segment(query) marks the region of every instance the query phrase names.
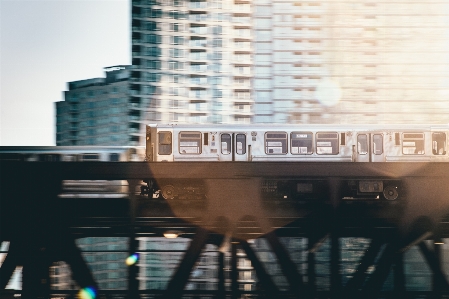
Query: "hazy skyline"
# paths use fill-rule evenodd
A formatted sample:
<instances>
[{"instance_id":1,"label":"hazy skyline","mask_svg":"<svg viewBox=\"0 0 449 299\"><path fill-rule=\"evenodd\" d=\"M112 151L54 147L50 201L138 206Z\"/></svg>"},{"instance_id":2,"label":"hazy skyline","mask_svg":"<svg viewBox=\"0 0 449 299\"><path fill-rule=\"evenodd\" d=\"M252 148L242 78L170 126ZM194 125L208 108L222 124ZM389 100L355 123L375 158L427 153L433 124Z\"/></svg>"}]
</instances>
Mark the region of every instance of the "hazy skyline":
<instances>
[{"instance_id":1,"label":"hazy skyline","mask_svg":"<svg viewBox=\"0 0 449 299\"><path fill-rule=\"evenodd\" d=\"M130 46L130 0L0 0L0 145L55 145L55 117L54 102L63 100L63 91L67 89L67 82L104 76L103 67L131 63Z\"/></svg>"}]
</instances>

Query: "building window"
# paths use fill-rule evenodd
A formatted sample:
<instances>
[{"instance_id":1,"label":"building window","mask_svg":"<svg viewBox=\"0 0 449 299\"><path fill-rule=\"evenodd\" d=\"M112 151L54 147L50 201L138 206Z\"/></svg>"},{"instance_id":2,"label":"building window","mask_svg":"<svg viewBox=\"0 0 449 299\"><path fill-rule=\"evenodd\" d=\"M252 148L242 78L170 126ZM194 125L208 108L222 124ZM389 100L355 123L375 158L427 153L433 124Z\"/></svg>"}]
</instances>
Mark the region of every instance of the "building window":
<instances>
[{"instance_id":1,"label":"building window","mask_svg":"<svg viewBox=\"0 0 449 299\"><path fill-rule=\"evenodd\" d=\"M183 62L175 61L169 61L168 63L170 71L171 70L183 70L184 68L184 64Z\"/></svg>"},{"instance_id":2,"label":"building window","mask_svg":"<svg viewBox=\"0 0 449 299\"><path fill-rule=\"evenodd\" d=\"M157 60L148 60L147 63L147 68L152 69L159 69L157 70L161 69L161 61Z\"/></svg>"},{"instance_id":3,"label":"building window","mask_svg":"<svg viewBox=\"0 0 449 299\"><path fill-rule=\"evenodd\" d=\"M162 18L163 13L161 9L156 9L151 8L147 9L147 10L146 14L148 18Z\"/></svg>"},{"instance_id":4,"label":"building window","mask_svg":"<svg viewBox=\"0 0 449 299\"><path fill-rule=\"evenodd\" d=\"M222 98L223 93L221 89L213 89L212 92L213 97L216 98Z\"/></svg>"},{"instance_id":5,"label":"building window","mask_svg":"<svg viewBox=\"0 0 449 299\"><path fill-rule=\"evenodd\" d=\"M177 48L173 48L169 50L169 53L170 57L175 58L183 58L185 55L185 51L182 49Z\"/></svg>"},{"instance_id":6,"label":"building window","mask_svg":"<svg viewBox=\"0 0 449 299\"><path fill-rule=\"evenodd\" d=\"M214 38L213 41L213 47L223 47L223 40L220 38Z\"/></svg>"},{"instance_id":7,"label":"building window","mask_svg":"<svg viewBox=\"0 0 449 299\"><path fill-rule=\"evenodd\" d=\"M158 22L150 21L146 23L146 30L151 31L159 31L160 29L160 23Z\"/></svg>"},{"instance_id":8,"label":"building window","mask_svg":"<svg viewBox=\"0 0 449 299\"><path fill-rule=\"evenodd\" d=\"M147 78L147 81L152 82L159 82L161 79L161 74L159 73L148 73L146 74Z\"/></svg>"},{"instance_id":9,"label":"building window","mask_svg":"<svg viewBox=\"0 0 449 299\"><path fill-rule=\"evenodd\" d=\"M178 32L182 32L184 29L184 24L176 23L170 23L170 31Z\"/></svg>"},{"instance_id":10,"label":"building window","mask_svg":"<svg viewBox=\"0 0 449 299\"><path fill-rule=\"evenodd\" d=\"M182 36L171 36L170 39L171 44L178 45L183 45L184 43L184 37Z\"/></svg>"},{"instance_id":11,"label":"building window","mask_svg":"<svg viewBox=\"0 0 449 299\"><path fill-rule=\"evenodd\" d=\"M161 43L161 36L156 34L146 34L145 37L145 41L146 43L159 44Z\"/></svg>"},{"instance_id":12,"label":"building window","mask_svg":"<svg viewBox=\"0 0 449 299\"><path fill-rule=\"evenodd\" d=\"M147 47L146 50L146 55L149 56L161 56L161 48L157 47Z\"/></svg>"}]
</instances>

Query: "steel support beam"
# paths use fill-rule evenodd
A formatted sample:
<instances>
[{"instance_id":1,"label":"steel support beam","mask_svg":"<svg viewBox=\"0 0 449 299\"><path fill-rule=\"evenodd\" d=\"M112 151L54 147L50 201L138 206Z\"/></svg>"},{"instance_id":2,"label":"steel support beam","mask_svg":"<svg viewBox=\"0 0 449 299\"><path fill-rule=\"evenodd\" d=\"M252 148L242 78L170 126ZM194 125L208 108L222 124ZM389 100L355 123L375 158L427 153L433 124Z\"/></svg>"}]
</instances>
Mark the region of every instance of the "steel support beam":
<instances>
[{"instance_id":1,"label":"steel support beam","mask_svg":"<svg viewBox=\"0 0 449 299\"><path fill-rule=\"evenodd\" d=\"M340 298L341 286L342 288L341 281L340 270L341 266L340 259L340 248L339 237L333 231L330 238L331 242L330 255L330 287L331 293L333 298Z\"/></svg>"},{"instance_id":2,"label":"steel support beam","mask_svg":"<svg viewBox=\"0 0 449 299\"><path fill-rule=\"evenodd\" d=\"M304 293L303 283L303 279L298 271L296 266L294 262L290 258L289 252L285 248L279 240L277 236L274 231L269 233L265 236L270 245L272 249L276 255L281 267L281 269L289 284L291 291L298 299L302 290Z\"/></svg>"},{"instance_id":3,"label":"steel support beam","mask_svg":"<svg viewBox=\"0 0 449 299\"><path fill-rule=\"evenodd\" d=\"M418 246L420 250L427 262L429 266L432 271L434 277L441 289L445 291L449 291L449 284L443 271L440 264L439 260L432 249L431 251L424 242L419 242Z\"/></svg>"},{"instance_id":4,"label":"steel support beam","mask_svg":"<svg viewBox=\"0 0 449 299\"><path fill-rule=\"evenodd\" d=\"M377 239L372 239L370 244L364 255L360 261L355 273L345 286L345 292L350 293L355 292L360 289L366 277L366 272L369 267L373 264L375 259L379 252L383 243L383 242L376 238Z\"/></svg>"},{"instance_id":5,"label":"steel support beam","mask_svg":"<svg viewBox=\"0 0 449 299\"><path fill-rule=\"evenodd\" d=\"M21 240L15 240L10 242L10 243L7 255L4 260L1 266L0 271L0 290L5 289L14 271L18 265L23 265L23 261L21 261L23 254L21 251L24 249L23 245L18 244Z\"/></svg>"},{"instance_id":6,"label":"steel support beam","mask_svg":"<svg viewBox=\"0 0 449 299\"><path fill-rule=\"evenodd\" d=\"M379 259L374 271L366 282L365 286L362 291L363 295L362 299L363 298L377 298L378 294L388 275L390 271L391 267L397 256L399 247L395 244L389 243L386 247Z\"/></svg>"},{"instance_id":7,"label":"steel support beam","mask_svg":"<svg viewBox=\"0 0 449 299\"><path fill-rule=\"evenodd\" d=\"M189 247L187 250L176 271L169 282L166 290L162 296L162 298L169 299L182 298L184 288L188 281L191 272L203 249L206 244L209 235L208 231L202 228L198 228L194 238L191 242Z\"/></svg>"},{"instance_id":8,"label":"steel support beam","mask_svg":"<svg viewBox=\"0 0 449 299\"><path fill-rule=\"evenodd\" d=\"M216 297L218 299L225 299L225 283L224 266L225 268L224 259L224 253L220 251L218 253L218 293Z\"/></svg>"},{"instance_id":9,"label":"steel support beam","mask_svg":"<svg viewBox=\"0 0 449 299\"><path fill-rule=\"evenodd\" d=\"M88 266L83 257L80 249L76 246L75 240L67 229L65 233L61 234L62 239L60 241L60 249L62 254L59 259L67 262L71 269L72 277L77 283L81 288L89 287L93 287L98 290L98 286Z\"/></svg>"},{"instance_id":10,"label":"steel support beam","mask_svg":"<svg viewBox=\"0 0 449 299\"><path fill-rule=\"evenodd\" d=\"M128 252L129 256L137 254L138 248L138 242L135 237L135 222L137 210L137 198L135 192L137 186L139 185L140 181L136 180L128 180L129 192L129 211L130 215L129 236L129 245ZM137 278L138 274L138 268L137 262L131 265L128 265L128 299L140 299L139 290L139 282Z\"/></svg>"},{"instance_id":11,"label":"steel support beam","mask_svg":"<svg viewBox=\"0 0 449 299\"><path fill-rule=\"evenodd\" d=\"M403 298L406 290L405 283L404 265L403 262L403 253L397 253L395 258L393 267L394 279L394 290L396 298Z\"/></svg>"},{"instance_id":12,"label":"steel support beam","mask_svg":"<svg viewBox=\"0 0 449 299\"><path fill-rule=\"evenodd\" d=\"M246 241L239 241L248 258L251 262L254 269L258 277L261 284L261 289L265 291L270 298L274 298L279 295L279 291L277 287L274 283L269 274L267 273L262 264L257 257L257 256L253 250L250 246Z\"/></svg>"},{"instance_id":13,"label":"steel support beam","mask_svg":"<svg viewBox=\"0 0 449 299\"><path fill-rule=\"evenodd\" d=\"M237 253L237 245L239 245L235 242L232 242L231 245L231 298L233 299L237 299L239 294L238 281L238 269L237 264L238 266Z\"/></svg>"},{"instance_id":14,"label":"steel support beam","mask_svg":"<svg viewBox=\"0 0 449 299\"><path fill-rule=\"evenodd\" d=\"M315 258L315 250L313 250L315 243L311 241L311 237L309 237L308 240L308 253L307 262L308 268L307 266L308 286L308 291L310 295L310 298L315 298L316 288L316 279Z\"/></svg>"},{"instance_id":15,"label":"steel support beam","mask_svg":"<svg viewBox=\"0 0 449 299\"><path fill-rule=\"evenodd\" d=\"M434 239L434 252L438 262L438 265L440 265L440 268L443 269L442 266L442 250L440 242L442 242L442 240L440 239L438 240ZM443 288L443 284L439 278L439 277L433 274L432 277L432 290L438 292L442 290Z\"/></svg>"}]
</instances>

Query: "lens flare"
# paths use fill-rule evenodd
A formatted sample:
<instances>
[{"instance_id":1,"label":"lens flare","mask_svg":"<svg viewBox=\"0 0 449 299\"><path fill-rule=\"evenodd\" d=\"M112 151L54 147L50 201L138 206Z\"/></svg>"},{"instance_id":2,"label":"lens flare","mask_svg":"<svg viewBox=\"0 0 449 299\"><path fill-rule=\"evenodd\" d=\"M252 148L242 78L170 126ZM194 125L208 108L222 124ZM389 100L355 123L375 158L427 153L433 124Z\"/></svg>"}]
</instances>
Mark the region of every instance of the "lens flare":
<instances>
[{"instance_id":1,"label":"lens flare","mask_svg":"<svg viewBox=\"0 0 449 299\"><path fill-rule=\"evenodd\" d=\"M132 254L131 256L127 257L126 262L127 265L130 266L134 265L138 260L139 256L137 253Z\"/></svg>"},{"instance_id":2,"label":"lens flare","mask_svg":"<svg viewBox=\"0 0 449 299\"><path fill-rule=\"evenodd\" d=\"M95 299L96 297L96 292L95 288L91 287L88 287L81 289L78 294L78 298L81 299Z\"/></svg>"},{"instance_id":3,"label":"lens flare","mask_svg":"<svg viewBox=\"0 0 449 299\"><path fill-rule=\"evenodd\" d=\"M336 105L340 100L342 95L342 91L338 83L333 80L329 79L324 79L318 84L315 92L315 96L318 101L325 106L330 107Z\"/></svg>"}]
</instances>

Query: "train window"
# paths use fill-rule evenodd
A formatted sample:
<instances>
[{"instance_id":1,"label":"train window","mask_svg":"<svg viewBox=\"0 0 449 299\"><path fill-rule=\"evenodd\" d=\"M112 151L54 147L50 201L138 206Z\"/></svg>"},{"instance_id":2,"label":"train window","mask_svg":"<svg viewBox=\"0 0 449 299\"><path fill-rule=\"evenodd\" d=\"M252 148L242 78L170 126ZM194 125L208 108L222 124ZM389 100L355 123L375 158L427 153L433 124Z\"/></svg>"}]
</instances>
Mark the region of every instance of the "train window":
<instances>
[{"instance_id":1,"label":"train window","mask_svg":"<svg viewBox=\"0 0 449 299\"><path fill-rule=\"evenodd\" d=\"M117 153L111 153L109 156L109 161L112 162L119 162L119 154Z\"/></svg>"},{"instance_id":2,"label":"train window","mask_svg":"<svg viewBox=\"0 0 449 299\"><path fill-rule=\"evenodd\" d=\"M404 155L412 155L417 154L421 155L425 153L424 150L424 134L422 133L403 133L403 140L402 144L403 146L403 150L402 151Z\"/></svg>"},{"instance_id":3,"label":"train window","mask_svg":"<svg viewBox=\"0 0 449 299\"><path fill-rule=\"evenodd\" d=\"M288 145L287 137L287 133L283 132L266 132L265 135L265 150L266 154L286 154L287 152L287 143Z\"/></svg>"},{"instance_id":4,"label":"train window","mask_svg":"<svg viewBox=\"0 0 449 299\"><path fill-rule=\"evenodd\" d=\"M291 135L291 153L294 154L302 154L304 155L313 153L313 133L311 132L292 132Z\"/></svg>"},{"instance_id":5,"label":"train window","mask_svg":"<svg viewBox=\"0 0 449 299\"><path fill-rule=\"evenodd\" d=\"M179 135L179 153L182 154L201 154L201 132L180 132Z\"/></svg>"},{"instance_id":6,"label":"train window","mask_svg":"<svg viewBox=\"0 0 449 299\"><path fill-rule=\"evenodd\" d=\"M158 154L161 155L170 155L172 152L172 133L167 131L160 131L162 132L158 132Z\"/></svg>"},{"instance_id":7,"label":"train window","mask_svg":"<svg viewBox=\"0 0 449 299\"><path fill-rule=\"evenodd\" d=\"M97 154L83 154L82 157L82 161L99 161L100 159L99 155Z\"/></svg>"},{"instance_id":8,"label":"train window","mask_svg":"<svg viewBox=\"0 0 449 299\"><path fill-rule=\"evenodd\" d=\"M64 155L62 160L66 162L72 162L77 160L76 157L76 155L72 154L67 154L69 155Z\"/></svg>"},{"instance_id":9,"label":"train window","mask_svg":"<svg viewBox=\"0 0 449 299\"><path fill-rule=\"evenodd\" d=\"M236 153L240 155L242 155L246 154L246 135L244 134L237 134L236 137Z\"/></svg>"},{"instance_id":10,"label":"train window","mask_svg":"<svg viewBox=\"0 0 449 299\"><path fill-rule=\"evenodd\" d=\"M357 148L358 154L365 155L368 153L368 139L367 134L359 134L357 137Z\"/></svg>"},{"instance_id":11,"label":"train window","mask_svg":"<svg viewBox=\"0 0 449 299\"><path fill-rule=\"evenodd\" d=\"M432 150L434 155L445 155L446 153L446 133L442 132L434 132L436 133L432 133Z\"/></svg>"},{"instance_id":12,"label":"train window","mask_svg":"<svg viewBox=\"0 0 449 299\"><path fill-rule=\"evenodd\" d=\"M383 136L380 134L374 134L373 137L373 154L378 155L384 154L383 153Z\"/></svg>"},{"instance_id":13,"label":"train window","mask_svg":"<svg viewBox=\"0 0 449 299\"><path fill-rule=\"evenodd\" d=\"M317 133L316 136L316 148L317 154L324 155L335 155L339 153L339 142L338 133L334 132L323 132L321 133Z\"/></svg>"},{"instance_id":14,"label":"train window","mask_svg":"<svg viewBox=\"0 0 449 299\"><path fill-rule=\"evenodd\" d=\"M221 137L221 152L226 155L231 153L231 135L229 134L222 134Z\"/></svg>"},{"instance_id":15,"label":"train window","mask_svg":"<svg viewBox=\"0 0 449 299\"><path fill-rule=\"evenodd\" d=\"M25 156L21 154L15 153L0 153L0 161L23 161Z\"/></svg>"},{"instance_id":16,"label":"train window","mask_svg":"<svg viewBox=\"0 0 449 299\"><path fill-rule=\"evenodd\" d=\"M58 154L40 154L39 157L39 161L46 162L56 162L60 161L60 155Z\"/></svg>"}]
</instances>

